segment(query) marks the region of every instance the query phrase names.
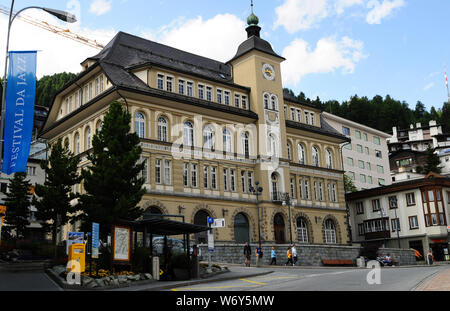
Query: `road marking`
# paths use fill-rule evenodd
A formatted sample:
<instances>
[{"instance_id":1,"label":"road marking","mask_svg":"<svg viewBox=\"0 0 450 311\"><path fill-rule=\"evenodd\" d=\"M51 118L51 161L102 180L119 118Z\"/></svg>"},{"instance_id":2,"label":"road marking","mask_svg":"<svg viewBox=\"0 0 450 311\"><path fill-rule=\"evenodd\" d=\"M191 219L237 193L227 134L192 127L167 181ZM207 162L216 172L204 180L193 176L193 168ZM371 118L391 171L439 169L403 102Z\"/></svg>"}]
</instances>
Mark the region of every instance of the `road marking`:
<instances>
[{"instance_id":1,"label":"road marking","mask_svg":"<svg viewBox=\"0 0 450 311\"><path fill-rule=\"evenodd\" d=\"M175 291L190 290L198 290L217 289L221 289L236 288L240 288L244 287L251 288L257 287L257 285L240 285L236 284L236 285L225 286L207 287L194 287L188 288L190 287L184 287L175 289L171 289L171 291Z\"/></svg>"},{"instance_id":2,"label":"road marking","mask_svg":"<svg viewBox=\"0 0 450 311\"><path fill-rule=\"evenodd\" d=\"M262 285L268 285L266 283L262 283L254 281L252 281L245 279L241 279L239 280L243 281L255 284Z\"/></svg>"}]
</instances>

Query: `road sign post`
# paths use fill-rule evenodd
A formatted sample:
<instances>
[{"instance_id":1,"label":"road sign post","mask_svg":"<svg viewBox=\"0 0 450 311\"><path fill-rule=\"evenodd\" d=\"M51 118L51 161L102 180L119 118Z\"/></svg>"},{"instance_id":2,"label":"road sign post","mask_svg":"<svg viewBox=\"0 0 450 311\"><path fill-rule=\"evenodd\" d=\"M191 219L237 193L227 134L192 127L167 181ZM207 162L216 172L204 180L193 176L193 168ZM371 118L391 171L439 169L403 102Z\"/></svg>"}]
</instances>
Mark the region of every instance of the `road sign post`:
<instances>
[{"instance_id":1,"label":"road sign post","mask_svg":"<svg viewBox=\"0 0 450 311\"><path fill-rule=\"evenodd\" d=\"M208 217L207 222L208 222L208 226L209 228L207 236L208 238L208 250L209 248L208 257L208 272L211 273L212 271L212 252L214 252L214 239L212 225L214 223L214 219L212 217Z\"/></svg>"}]
</instances>

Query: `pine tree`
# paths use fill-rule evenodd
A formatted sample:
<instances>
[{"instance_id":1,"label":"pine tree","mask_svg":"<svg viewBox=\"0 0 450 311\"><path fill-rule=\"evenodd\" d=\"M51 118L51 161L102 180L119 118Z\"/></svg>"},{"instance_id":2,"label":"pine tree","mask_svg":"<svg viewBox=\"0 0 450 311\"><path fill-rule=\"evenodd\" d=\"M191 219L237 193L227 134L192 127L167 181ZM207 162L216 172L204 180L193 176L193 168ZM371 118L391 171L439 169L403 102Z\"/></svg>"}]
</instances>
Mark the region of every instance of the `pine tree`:
<instances>
[{"instance_id":1,"label":"pine tree","mask_svg":"<svg viewBox=\"0 0 450 311\"><path fill-rule=\"evenodd\" d=\"M441 163L439 157L435 152L435 150L430 147L429 147L425 153L426 157L425 158L425 163L423 168L423 172L426 174L433 172L439 174L441 173L441 169L440 167Z\"/></svg>"},{"instance_id":2,"label":"pine tree","mask_svg":"<svg viewBox=\"0 0 450 311\"><path fill-rule=\"evenodd\" d=\"M93 138L93 151L87 156L92 165L82 171L85 193L80 198L79 208L83 213L81 217L87 226L92 222L98 222L103 234L108 232L109 225L113 224L120 220L134 220L142 216L142 210L137 206L145 192L144 179L139 177L145 165L139 163L141 154L140 139L136 133L130 133L131 115L122 109L122 105L118 102L113 102L110 106L109 110L104 119L101 130L96 132Z\"/></svg>"},{"instance_id":3,"label":"pine tree","mask_svg":"<svg viewBox=\"0 0 450 311\"><path fill-rule=\"evenodd\" d=\"M4 203L7 208L7 212L5 217L5 221L11 229L16 232L16 237L19 238L23 237L27 227L30 223L29 221L31 201L31 196L30 191L31 183L26 179L27 175L26 173L15 173L8 186L9 190L4 201Z\"/></svg>"},{"instance_id":4,"label":"pine tree","mask_svg":"<svg viewBox=\"0 0 450 311\"><path fill-rule=\"evenodd\" d=\"M33 203L37 209L36 215L38 219L43 221L44 230L52 232L53 242L56 242L56 232L58 215L60 218L60 225L65 225L69 222L74 220L73 214L77 210L69 203L77 197L72 191L73 186L81 182L81 178L77 172L78 165L80 160L71 153L68 145L62 146L62 139L59 139L52 147L48 163L45 162L41 163L41 168L45 170L46 174L44 185L36 184L35 193L37 197L33 198Z\"/></svg>"}]
</instances>

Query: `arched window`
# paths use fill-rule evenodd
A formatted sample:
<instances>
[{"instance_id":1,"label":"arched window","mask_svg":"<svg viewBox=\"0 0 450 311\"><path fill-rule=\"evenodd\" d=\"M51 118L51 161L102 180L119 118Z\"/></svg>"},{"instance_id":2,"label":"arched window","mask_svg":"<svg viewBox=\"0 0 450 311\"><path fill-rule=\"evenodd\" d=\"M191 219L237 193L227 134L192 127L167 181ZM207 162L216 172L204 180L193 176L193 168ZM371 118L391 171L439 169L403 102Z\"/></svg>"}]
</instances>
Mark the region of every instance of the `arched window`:
<instances>
[{"instance_id":1,"label":"arched window","mask_svg":"<svg viewBox=\"0 0 450 311\"><path fill-rule=\"evenodd\" d=\"M77 155L80 153L80 138L79 133L76 133L74 139L74 154Z\"/></svg>"},{"instance_id":2,"label":"arched window","mask_svg":"<svg viewBox=\"0 0 450 311\"><path fill-rule=\"evenodd\" d=\"M336 230L334 221L330 219L327 219L325 223L324 234L325 232L325 243L328 244L335 244L337 243L336 238Z\"/></svg>"},{"instance_id":3,"label":"arched window","mask_svg":"<svg viewBox=\"0 0 450 311\"><path fill-rule=\"evenodd\" d=\"M318 150L317 147L312 147L312 156L313 164L314 166L319 167L320 165L320 155Z\"/></svg>"},{"instance_id":4,"label":"arched window","mask_svg":"<svg viewBox=\"0 0 450 311\"><path fill-rule=\"evenodd\" d=\"M271 109L276 110L278 110L278 99L276 95L272 95L271 98Z\"/></svg>"},{"instance_id":5,"label":"arched window","mask_svg":"<svg viewBox=\"0 0 450 311\"><path fill-rule=\"evenodd\" d=\"M278 183L279 181L278 174L276 173L272 173L271 178L272 198L274 201L278 201L281 200L281 195Z\"/></svg>"},{"instance_id":6,"label":"arched window","mask_svg":"<svg viewBox=\"0 0 450 311\"><path fill-rule=\"evenodd\" d=\"M98 120L96 126L96 131L99 132L101 131L102 127L102 121L100 120Z\"/></svg>"},{"instance_id":7,"label":"arched window","mask_svg":"<svg viewBox=\"0 0 450 311\"><path fill-rule=\"evenodd\" d=\"M249 157L250 150L249 141L249 136L248 132L246 132L241 135L241 136L243 151L245 157Z\"/></svg>"},{"instance_id":8,"label":"arched window","mask_svg":"<svg viewBox=\"0 0 450 311\"><path fill-rule=\"evenodd\" d=\"M288 160L291 161L292 159L292 148L290 143L288 141L287 146L287 152Z\"/></svg>"},{"instance_id":9,"label":"arched window","mask_svg":"<svg viewBox=\"0 0 450 311\"><path fill-rule=\"evenodd\" d=\"M214 147L214 132L210 126L206 126L204 129L203 138L204 136L204 148L210 150L212 150Z\"/></svg>"},{"instance_id":10,"label":"arched window","mask_svg":"<svg viewBox=\"0 0 450 311\"><path fill-rule=\"evenodd\" d=\"M66 146L68 150L70 147L69 143L69 139L67 138L64 139L63 148L66 148ZM49 149L51 150L50 147Z\"/></svg>"},{"instance_id":11,"label":"arched window","mask_svg":"<svg viewBox=\"0 0 450 311\"><path fill-rule=\"evenodd\" d=\"M298 241L301 243L307 243L309 242L308 237L308 232L307 223L303 217L298 217L296 223L297 221L297 233Z\"/></svg>"},{"instance_id":12,"label":"arched window","mask_svg":"<svg viewBox=\"0 0 450 311\"><path fill-rule=\"evenodd\" d=\"M232 152L232 136L229 130L228 129L224 129L223 132L223 147L225 152Z\"/></svg>"},{"instance_id":13,"label":"arched window","mask_svg":"<svg viewBox=\"0 0 450 311\"><path fill-rule=\"evenodd\" d=\"M189 121L188 121L184 123L184 145L189 146L193 146L194 144L194 129L193 124Z\"/></svg>"},{"instance_id":14,"label":"arched window","mask_svg":"<svg viewBox=\"0 0 450 311\"><path fill-rule=\"evenodd\" d=\"M305 155L305 149L303 145L302 144L298 144L298 154L299 162L300 164L304 164L306 163L305 158L306 160Z\"/></svg>"},{"instance_id":15,"label":"arched window","mask_svg":"<svg viewBox=\"0 0 450 311\"><path fill-rule=\"evenodd\" d=\"M278 157L278 150L276 140L274 135L272 134L271 133L268 137L267 146L267 150L268 156L274 157Z\"/></svg>"},{"instance_id":16,"label":"arched window","mask_svg":"<svg viewBox=\"0 0 450 311\"><path fill-rule=\"evenodd\" d=\"M158 122L158 140L163 142L167 142L168 140L168 123L167 119L163 117L159 117Z\"/></svg>"},{"instance_id":17,"label":"arched window","mask_svg":"<svg viewBox=\"0 0 450 311\"><path fill-rule=\"evenodd\" d=\"M85 135L85 149L86 151L90 149L91 147L91 131L89 126L86 130Z\"/></svg>"},{"instance_id":18,"label":"arched window","mask_svg":"<svg viewBox=\"0 0 450 311\"><path fill-rule=\"evenodd\" d=\"M139 138L145 138L145 117L142 113L138 112L135 116L135 131Z\"/></svg>"},{"instance_id":19,"label":"arched window","mask_svg":"<svg viewBox=\"0 0 450 311\"><path fill-rule=\"evenodd\" d=\"M333 169L333 155L331 150L330 149L326 149L326 164L328 169Z\"/></svg>"},{"instance_id":20,"label":"arched window","mask_svg":"<svg viewBox=\"0 0 450 311\"><path fill-rule=\"evenodd\" d=\"M234 229L235 241L242 244L248 242L250 242L250 233L249 222L247 218L243 213L240 213L235 216L234 223Z\"/></svg>"},{"instance_id":21,"label":"arched window","mask_svg":"<svg viewBox=\"0 0 450 311\"><path fill-rule=\"evenodd\" d=\"M265 93L267 94L264 94L264 107L265 109L269 109L269 94Z\"/></svg>"}]
</instances>

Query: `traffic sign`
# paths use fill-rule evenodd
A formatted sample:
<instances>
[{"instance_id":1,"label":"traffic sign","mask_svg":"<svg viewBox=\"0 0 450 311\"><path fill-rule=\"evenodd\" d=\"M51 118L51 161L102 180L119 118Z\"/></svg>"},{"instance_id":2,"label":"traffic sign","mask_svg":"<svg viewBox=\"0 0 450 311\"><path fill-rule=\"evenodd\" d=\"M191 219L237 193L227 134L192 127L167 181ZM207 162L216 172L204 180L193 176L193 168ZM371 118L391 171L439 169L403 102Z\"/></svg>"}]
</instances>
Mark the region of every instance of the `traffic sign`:
<instances>
[{"instance_id":1,"label":"traffic sign","mask_svg":"<svg viewBox=\"0 0 450 311\"><path fill-rule=\"evenodd\" d=\"M211 227L214 228L221 228L225 227L225 219L215 219L214 222Z\"/></svg>"},{"instance_id":2,"label":"traffic sign","mask_svg":"<svg viewBox=\"0 0 450 311\"><path fill-rule=\"evenodd\" d=\"M208 217L208 224L213 224L214 222L214 218L210 217Z\"/></svg>"}]
</instances>

